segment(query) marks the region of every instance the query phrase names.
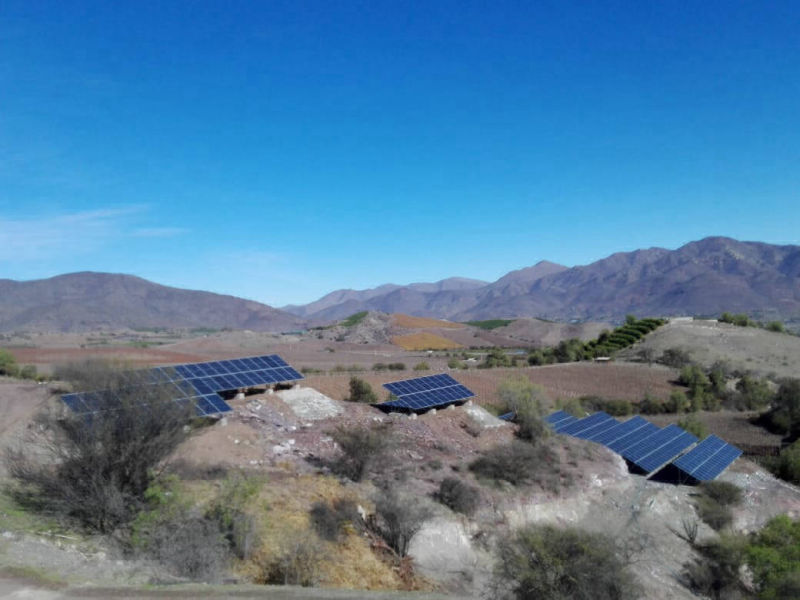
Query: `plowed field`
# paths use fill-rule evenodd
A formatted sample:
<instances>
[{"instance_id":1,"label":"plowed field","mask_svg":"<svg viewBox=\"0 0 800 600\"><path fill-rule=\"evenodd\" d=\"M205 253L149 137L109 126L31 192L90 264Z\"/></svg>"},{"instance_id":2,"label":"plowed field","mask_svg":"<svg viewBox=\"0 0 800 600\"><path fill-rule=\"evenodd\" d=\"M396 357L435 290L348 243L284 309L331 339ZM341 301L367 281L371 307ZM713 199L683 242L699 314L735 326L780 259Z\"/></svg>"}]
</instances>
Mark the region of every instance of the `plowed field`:
<instances>
[{"instance_id":1,"label":"plowed field","mask_svg":"<svg viewBox=\"0 0 800 600\"><path fill-rule=\"evenodd\" d=\"M408 351L432 349L433 350L444 350L449 349L462 348L463 346L449 339L427 332L419 332L413 334L394 336L391 341L396 345Z\"/></svg>"}]
</instances>

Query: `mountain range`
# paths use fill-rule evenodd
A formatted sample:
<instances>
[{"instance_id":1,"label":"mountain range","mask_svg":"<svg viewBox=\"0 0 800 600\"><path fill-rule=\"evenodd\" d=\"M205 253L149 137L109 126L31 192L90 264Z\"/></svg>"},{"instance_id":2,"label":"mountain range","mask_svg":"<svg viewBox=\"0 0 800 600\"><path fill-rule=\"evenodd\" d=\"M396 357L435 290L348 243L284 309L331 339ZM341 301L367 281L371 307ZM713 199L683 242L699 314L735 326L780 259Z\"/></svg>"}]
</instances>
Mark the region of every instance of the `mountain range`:
<instances>
[{"instance_id":1,"label":"mountain range","mask_svg":"<svg viewBox=\"0 0 800 600\"><path fill-rule=\"evenodd\" d=\"M584 266L568 267L545 261L508 273L493 283L454 277L433 283L389 284L367 290L337 290L307 305L292 305L277 309L260 303L226 295L167 287L130 275L84 272L31 281L0 280L0 331L84 331L101 328L204 327L280 331L301 329L309 324L336 320L364 310L406 314L460 321L528 316L556 320L620 321L629 312L639 316L716 315L724 311L744 312L761 319L800 320L800 246L745 242L722 237L709 237L673 250L654 248L618 253Z\"/></svg>"},{"instance_id":2,"label":"mountain range","mask_svg":"<svg viewBox=\"0 0 800 600\"><path fill-rule=\"evenodd\" d=\"M87 272L79 272L40 280L26 281L0 280L0 331L56 331L63 332L129 328L227 328L266 331L288 331L304 328L305 321L291 314L254 301L202 291L187 290L164 286L130 275Z\"/></svg>"},{"instance_id":3,"label":"mountain range","mask_svg":"<svg viewBox=\"0 0 800 600\"><path fill-rule=\"evenodd\" d=\"M797 319L800 315L800 246L745 242L723 237L708 237L673 250L654 248L618 253L584 266L568 267L544 261L530 267L511 272L489 284L467 279L467 285L452 286L447 283L465 281L449 279L438 283L439 289L431 291L412 286L388 286L362 291L340 290L302 307L289 306L284 309L307 318L326 320L341 318L360 310L395 312L460 321L531 316L556 320L619 320L629 313L640 315L717 315L724 311L745 312L761 318Z\"/></svg>"}]
</instances>

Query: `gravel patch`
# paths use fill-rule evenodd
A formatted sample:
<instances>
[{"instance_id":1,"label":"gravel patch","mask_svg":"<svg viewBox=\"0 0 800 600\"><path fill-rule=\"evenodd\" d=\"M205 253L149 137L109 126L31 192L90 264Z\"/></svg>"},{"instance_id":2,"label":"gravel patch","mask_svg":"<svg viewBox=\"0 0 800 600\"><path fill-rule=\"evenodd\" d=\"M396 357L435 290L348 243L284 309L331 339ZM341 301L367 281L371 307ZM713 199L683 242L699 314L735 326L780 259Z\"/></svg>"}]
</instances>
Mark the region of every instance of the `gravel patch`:
<instances>
[{"instance_id":1,"label":"gravel patch","mask_svg":"<svg viewBox=\"0 0 800 600\"><path fill-rule=\"evenodd\" d=\"M311 388L297 386L290 389L277 392L281 400L286 403L299 418L309 420L318 420L325 419L337 416L343 413L343 409L338 402Z\"/></svg>"}]
</instances>

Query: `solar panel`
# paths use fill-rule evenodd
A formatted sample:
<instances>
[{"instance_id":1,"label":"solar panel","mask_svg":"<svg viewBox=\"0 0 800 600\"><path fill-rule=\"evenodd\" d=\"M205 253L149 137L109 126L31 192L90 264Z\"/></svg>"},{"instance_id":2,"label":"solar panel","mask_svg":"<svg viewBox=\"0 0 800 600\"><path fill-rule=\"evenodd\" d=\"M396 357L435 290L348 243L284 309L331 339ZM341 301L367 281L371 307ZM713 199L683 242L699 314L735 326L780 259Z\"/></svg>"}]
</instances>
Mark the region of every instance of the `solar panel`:
<instances>
[{"instance_id":1,"label":"solar panel","mask_svg":"<svg viewBox=\"0 0 800 600\"><path fill-rule=\"evenodd\" d=\"M547 416L545 419L546 422L552 425L554 425L559 422L571 417L571 415L563 410L559 410Z\"/></svg>"},{"instance_id":2,"label":"solar panel","mask_svg":"<svg viewBox=\"0 0 800 600\"><path fill-rule=\"evenodd\" d=\"M742 454L741 450L719 438L711 434L690 451L674 461L674 465L691 476L701 481L713 480Z\"/></svg>"},{"instance_id":3,"label":"solar panel","mask_svg":"<svg viewBox=\"0 0 800 600\"><path fill-rule=\"evenodd\" d=\"M659 448L635 462L635 464L649 473L657 470L672 460L682 452L697 442L698 438L689 432L683 431L683 432Z\"/></svg>"},{"instance_id":4,"label":"solar panel","mask_svg":"<svg viewBox=\"0 0 800 600\"><path fill-rule=\"evenodd\" d=\"M606 444L608 448L620 454L626 449L644 440L661 430L659 427L647 421L646 425L631 432L611 442Z\"/></svg>"},{"instance_id":5,"label":"solar panel","mask_svg":"<svg viewBox=\"0 0 800 600\"><path fill-rule=\"evenodd\" d=\"M593 435L601 433L617 426L621 423L612 417L593 426L574 434L576 437L589 440Z\"/></svg>"},{"instance_id":6,"label":"solar panel","mask_svg":"<svg viewBox=\"0 0 800 600\"><path fill-rule=\"evenodd\" d=\"M637 415L627 421L620 423L608 429L601 431L592 433L587 439L601 444L606 445L648 424L646 420Z\"/></svg>"},{"instance_id":7,"label":"solar panel","mask_svg":"<svg viewBox=\"0 0 800 600\"><path fill-rule=\"evenodd\" d=\"M408 410L426 410L442 406L474 397L474 393L447 374L440 374L384 384L382 386L398 398L375 406L383 408L394 408Z\"/></svg>"},{"instance_id":8,"label":"solar panel","mask_svg":"<svg viewBox=\"0 0 800 600\"><path fill-rule=\"evenodd\" d=\"M623 457L645 470L649 472L667 463L688 447L697 442L697 437L672 424L620 452Z\"/></svg>"},{"instance_id":9,"label":"solar panel","mask_svg":"<svg viewBox=\"0 0 800 600\"><path fill-rule=\"evenodd\" d=\"M303 376L277 355L268 355L229 360L194 363L132 371L123 374L123 379L132 386L165 385L175 401L187 401L192 403L198 416L203 416L228 412L233 410L217 393L268 384L300 380ZM103 410L108 403L99 392L81 392L63 395L62 399L73 412L87 414Z\"/></svg>"},{"instance_id":10,"label":"solar panel","mask_svg":"<svg viewBox=\"0 0 800 600\"><path fill-rule=\"evenodd\" d=\"M596 425L597 425L613 418L606 413L601 411L589 416L571 423L565 427L557 429L558 433L568 434L573 436Z\"/></svg>"},{"instance_id":11,"label":"solar panel","mask_svg":"<svg viewBox=\"0 0 800 600\"><path fill-rule=\"evenodd\" d=\"M553 429L556 433L561 433L562 430L567 427L573 423L577 422L578 420L575 416L570 416L552 425Z\"/></svg>"}]
</instances>

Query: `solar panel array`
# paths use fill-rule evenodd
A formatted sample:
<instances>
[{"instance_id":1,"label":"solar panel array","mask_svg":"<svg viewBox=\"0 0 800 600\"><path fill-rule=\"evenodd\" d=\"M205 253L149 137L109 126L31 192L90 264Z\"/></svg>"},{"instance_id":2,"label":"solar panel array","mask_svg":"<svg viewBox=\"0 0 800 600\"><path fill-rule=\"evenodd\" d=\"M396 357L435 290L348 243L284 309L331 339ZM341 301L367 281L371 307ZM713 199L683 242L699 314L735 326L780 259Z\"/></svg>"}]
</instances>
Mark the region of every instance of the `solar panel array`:
<instances>
[{"instance_id":1,"label":"solar panel array","mask_svg":"<svg viewBox=\"0 0 800 600\"><path fill-rule=\"evenodd\" d=\"M742 454L741 450L727 443L714 435L710 435L690 451L674 461L674 465L687 474L700 481L708 481L714 479Z\"/></svg>"},{"instance_id":2,"label":"solar panel array","mask_svg":"<svg viewBox=\"0 0 800 600\"><path fill-rule=\"evenodd\" d=\"M194 363L132 371L122 374L126 381L133 387L156 385L165 387L175 402L191 404L199 417L227 412L233 410L217 393L273 383L301 380L303 376L277 355L267 355L227 360ZM111 404L110 391L91 391L63 395L62 399L69 408L79 414L91 414L105 410Z\"/></svg>"},{"instance_id":3,"label":"solar panel array","mask_svg":"<svg viewBox=\"0 0 800 600\"><path fill-rule=\"evenodd\" d=\"M382 385L398 399L375 405L381 408L390 408L403 410L422 411L443 406L474 397L474 393L447 374L434 375L384 384Z\"/></svg>"},{"instance_id":4,"label":"solar panel array","mask_svg":"<svg viewBox=\"0 0 800 600\"><path fill-rule=\"evenodd\" d=\"M712 480L742 454L741 450L712 435L698 444L698 438L675 425L660 428L637 415L622 423L602 411L580 419L559 410L544 419L557 432L600 443L619 454L646 473L653 473L670 463L693 478L702 481Z\"/></svg>"}]
</instances>

